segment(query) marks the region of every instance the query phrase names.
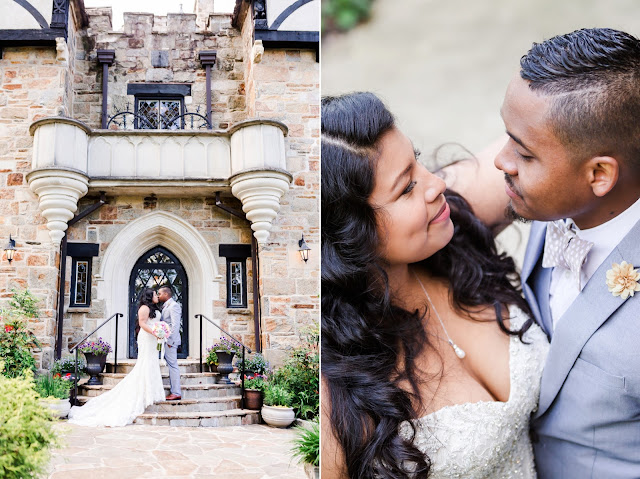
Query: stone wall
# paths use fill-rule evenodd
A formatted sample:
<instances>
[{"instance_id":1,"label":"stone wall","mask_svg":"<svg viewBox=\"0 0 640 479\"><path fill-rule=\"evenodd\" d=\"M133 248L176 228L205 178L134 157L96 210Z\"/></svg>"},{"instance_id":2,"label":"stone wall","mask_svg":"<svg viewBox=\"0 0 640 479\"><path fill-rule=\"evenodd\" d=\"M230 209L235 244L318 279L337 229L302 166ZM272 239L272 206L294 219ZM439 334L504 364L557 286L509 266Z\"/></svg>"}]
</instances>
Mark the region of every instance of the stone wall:
<instances>
[{"instance_id":1,"label":"stone wall","mask_svg":"<svg viewBox=\"0 0 640 479\"><path fill-rule=\"evenodd\" d=\"M260 284L262 304L262 334L265 351L276 361L283 359L286 348L298 346L300 337L306 327L319 323L319 170L320 152L319 137L320 129L319 104L320 100L319 79L319 64L314 51L293 49L267 49L261 54L261 48L253 44L253 21L248 13L243 22L242 36L246 67L245 76L248 115L252 117L267 118L283 122L289 129L286 145L287 170L293 173L293 181L287 194L282 198L280 211L274 222L268 242L260 247ZM303 263L298 252L298 241L303 234L311 249L309 263Z\"/></svg>"},{"instance_id":2,"label":"stone wall","mask_svg":"<svg viewBox=\"0 0 640 479\"><path fill-rule=\"evenodd\" d=\"M198 28L197 19L202 23L203 14L170 14L165 17L141 13L125 13L124 32L113 32L111 28L111 8L88 8L89 26L83 38L78 38L77 43L87 44L87 51L80 55L76 82L76 102L74 110L74 118L84 122L92 128L100 128L102 77L102 70L97 61L97 49L111 49L116 51L114 64L109 67L109 117L119 111L134 110L134 97L127 94L127 85L131 83L191 83L192 97L186 100L187 111L206 115L205 98L206 89L205 70L199 61L198 52L205 50L217 50L217 63L212 69L212 116L213 128L227 128L230 124L246 119L244 96L244 66L238 30L231 27L231 15L209 15L206 29Z\"/></svg>"},{"instance_id":3,"label":"stone wall","mask_svg":"<svg viewBox=\"0 0 640 479\"><path fill-rule=\"evenodd\" d=\"M28 187L25 176L31 170L33 139L28 129L32 122L50 116L67 115L72 109L75 49L67 49L65 42L58 42L58 47L3 47L0 64L0 243L3 248L11 234L15 240L17 252L11 266L7 263L4 253L0 265L0 305L5 307L13 289L29 288L39 299L40 316L28 325L44 346L36 355L39 366L48 368L52 359L55 340L55 324L57 297L59 250L52 245L45 222L38 209L38 200ZM77 29L72 16L70 16L69 39L75 38Z\"/></svg>"}]
</instances>

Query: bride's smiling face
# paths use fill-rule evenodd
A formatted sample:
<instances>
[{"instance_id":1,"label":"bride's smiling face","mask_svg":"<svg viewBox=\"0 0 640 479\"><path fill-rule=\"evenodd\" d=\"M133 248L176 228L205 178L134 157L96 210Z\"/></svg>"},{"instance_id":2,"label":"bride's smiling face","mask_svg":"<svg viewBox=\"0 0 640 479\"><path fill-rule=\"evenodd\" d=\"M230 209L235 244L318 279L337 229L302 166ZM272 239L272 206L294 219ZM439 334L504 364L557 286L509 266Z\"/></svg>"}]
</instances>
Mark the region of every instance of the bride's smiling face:
<instances>
[{"instance_id":1,"label":"bride's smiling face","mask_svg":"<svg viewBox=\"0 0 640 479\"><path fill-rule=\"evenodd\" d=\"M449 216L450 210L443 194L446 186L443 180L431 173L417 161L416 154L410 140L396 128L382 135L380 142L380 155L375 164L374 187L368 203L376 210L378 234L381 242L380 253L390 266L414 263L429 257L449 243L453 235L453 225Z\"/></svg>"}]
</instances>

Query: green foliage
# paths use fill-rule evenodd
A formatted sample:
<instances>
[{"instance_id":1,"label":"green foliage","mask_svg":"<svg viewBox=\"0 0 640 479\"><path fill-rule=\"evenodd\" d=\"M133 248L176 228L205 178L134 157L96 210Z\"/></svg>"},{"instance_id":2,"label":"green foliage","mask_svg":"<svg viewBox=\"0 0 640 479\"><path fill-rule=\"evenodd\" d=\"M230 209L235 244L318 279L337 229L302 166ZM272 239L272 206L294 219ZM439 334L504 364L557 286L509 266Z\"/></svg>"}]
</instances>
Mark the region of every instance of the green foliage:
<instances>
[{"instance_id":1,"label":"green foliage","mask_svg":"<svg viewBox=\"0 0 640 479\"><path fill-rule=\"evenodd\" d=\"M319 337L318 326L303 332L303 345L293 350L285 364L272 375L271 382L278 385L282 385L293 394L292 403L298 417L302 419L312 419L319 414L319 349L318 345Z\"/></svg>"},{"instance_id":2,"label":"green foliage","mask_svg":"<svg viewBox=\"0 0 640 479\"><path fill-rule=\"evenodd\" d=\"M27 370L35 372L35 361L30 350L41 346L34 334L26 328L26 319L36 317L38 313L36 306L37 300L28 290L18 291L12 288L13 296L9 303L11 308L0 310L0 319L4 324L0 330L0 361L4 363L3 375L7 377L17 377Z\"/></svg>"},{"instance_id":3,"label":"green foliage","mask_svg":"<svg viewBox=\"0 0 640 479\"><path fill-rule=\"evenodd\" d=\"M33 387L33 378L31 372L27 370L24 376L10 378L0 375L0 477L7 479L35 478L44 471L49 460L49 448L59 446L59 441L52 427L54 419L50 411L39 403L39 397Z\"/></svg>"},{"instance_id":4,"label":"green foliage","mask_svg":"<svg viewBox=\"0 0 640 479\"><path fill-rule=\"evenodd\" d=\"M264 390L264 404L270 406L279 406L292 407L292 394L282 385L267 383Z\"/></svg>"},{"instance_id":5,"label":"green foliage","mask_svg":"<svg viewBox=\"0 0 640 479\"><path fill-rule=\"evenodd\" d=\"M264 391L267 383L265 381L265 376L257 375L250 378L249 379L246 375L244 383L245 389L255 389L259 390Z\"/></svg>"},{"instance_id":6,"label":"green foliage","mask_svg":"<svg viewBox=\"0 0 640 479\"><path fill-rule=\"evenodd\" d=\"M306 463L315 466L319 466L320 444L320 437L319 424L317 418L316 418L311 425L310 429L303 426L296 426L295 429L296 436L293 441L294 445L293 449L294 457L298 457L301 463Z\"/></svg>"},{"instance_id":7,"label":"green foliage","mask_svg":"<svg viewBox=\"0 0 640 479\"><path fill-rule=\"evenodd\" d=\"M260 353L256 353L246 359L244 367L245 371L252 371L257 374L262 375L266 374L270 372L270 367L269 362L265 360L264 356ZM241 371L242 363L242 359L239 359L236 363L236 367Z\"/></svg>"},{"instance_id":8,"label":"green foliage","mask_svg":"<svg viewBox=\"0 0 640 479\"><path fill-rule=\"evenodd\" d=\"M64 375L66 373L75 373L75 356L68 356L55 361L50 371L53 375L58 374ZM79 375L85 373L86 373L86 362L82 357L78 357L78 371Z\"/></svg>"},{"instance_id":9,"label":"green foliage","mask_svg":"<svg viewBox=\"0 0 640 479\"><path fill-rule=\"evenodd\" d=\"M27 318L34 318L38 316L38 310L37 305L39 301L28 289L21 291L14 289L10 289L13 295L9 303L13 310L18 314Z\"/></svg>"},{"instance_id":10,"label":"green foliage","mask_svg":"<svg viewBox=\"0 0 640 479\"><path fill-rule=\"evenodd\" d=\"M218 358L216 352L212 349L214 348L208 348L207 350L208 354L205 360L206 364L217 365L218 363Z\"/></svg>"},{"instance_id":11,"label":"green foliage","mask_svg":"<svg viewBox=\"0 0 640 479\"><path fill-rule=\"evenodd\" d=\"M59 399L69 399L69 392L70 388L73 383L63 378L58 375L47 374L36 378L35 385L35 390L42 398L53 397Z\"/></svg>"},{"instance_id":12,"label":"green foliage","mask_svg":"<svg viewBox=\"0 0 640 479\"><path fill-rule=\"evenodd\" d=\"M359 23L369 18L373 0L322 0L321 14L322 16L322 33L334 30L346 31L352 29Z\"/></svg>"}]
</instances>

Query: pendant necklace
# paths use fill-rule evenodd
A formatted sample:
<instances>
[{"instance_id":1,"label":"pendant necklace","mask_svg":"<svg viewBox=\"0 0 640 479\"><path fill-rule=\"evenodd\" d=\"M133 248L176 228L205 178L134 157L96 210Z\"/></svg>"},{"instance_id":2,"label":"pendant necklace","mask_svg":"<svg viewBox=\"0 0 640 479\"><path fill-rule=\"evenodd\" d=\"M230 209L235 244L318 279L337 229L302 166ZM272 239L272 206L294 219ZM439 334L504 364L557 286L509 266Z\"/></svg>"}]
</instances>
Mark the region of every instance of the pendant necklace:
<instances>
[{"instance_id":1,"label":"pendant necklace","mask_svg":"<svg viewBox=\"0 0 640 479\"><path fill-rule=\"evenodd\" d=\"M414 274L425 295L441 325L444 332L447 338L447 343L451 346L455 353L458 358L463 359L466 355L465 351L453 342L447 331L441 318L436 308L429 295L417 274L416 274L414 270Z\"/></svg>"}]
</instances>

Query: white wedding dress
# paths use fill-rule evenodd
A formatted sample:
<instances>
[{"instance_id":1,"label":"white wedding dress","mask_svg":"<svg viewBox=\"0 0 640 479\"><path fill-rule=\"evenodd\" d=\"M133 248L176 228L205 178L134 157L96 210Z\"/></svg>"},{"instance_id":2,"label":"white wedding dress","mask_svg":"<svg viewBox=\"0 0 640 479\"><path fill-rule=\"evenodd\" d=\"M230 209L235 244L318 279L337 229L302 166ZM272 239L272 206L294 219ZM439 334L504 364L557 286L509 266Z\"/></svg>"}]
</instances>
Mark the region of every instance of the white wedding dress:
<instances>
[{"instance_id":1,"label":"white wedding dress","mask_svg":"<svg viewBox=\"0 0 640 479\"><path fill-rule=\"evenodd\" d=\"M135 365L131 372L109 391L89 400L85 405L72 407L69 413L69 422L75 424L86 426L124 426L133 422L137 416L143 413L146 407L156 402L165 401L165 393L160 370L159 355L157 348L157 337L140 328L137 340L138 348L138 357ZM155 319L149 322L150 327L159 319L159 312Z\"/></svg>"},{"instance_id":2,"label":"white wedding dress","mask_svg":"<svg viewBox=\"0 0 640 479\"><path fill-rule=\"evenodd\" d=\"M454 478L477 479L536 478L532 447L529 436L529 422L531 414L537 409L542 371L548 350L548 342L544 332L534 323L524 335L527 344L522 343L517 336L511 336L509 349L510 391L508 402L488 401L447 406L419 419L412 421L416 428L416 434L413 443L430 458L431 464L429 479ZM510 310L511 318L511 329L519 329L528 317L520 309L512 306ZM409 423L403 422L400 428L400 436L410 440L412 430Z\"/></svg>"}]
</instances>

